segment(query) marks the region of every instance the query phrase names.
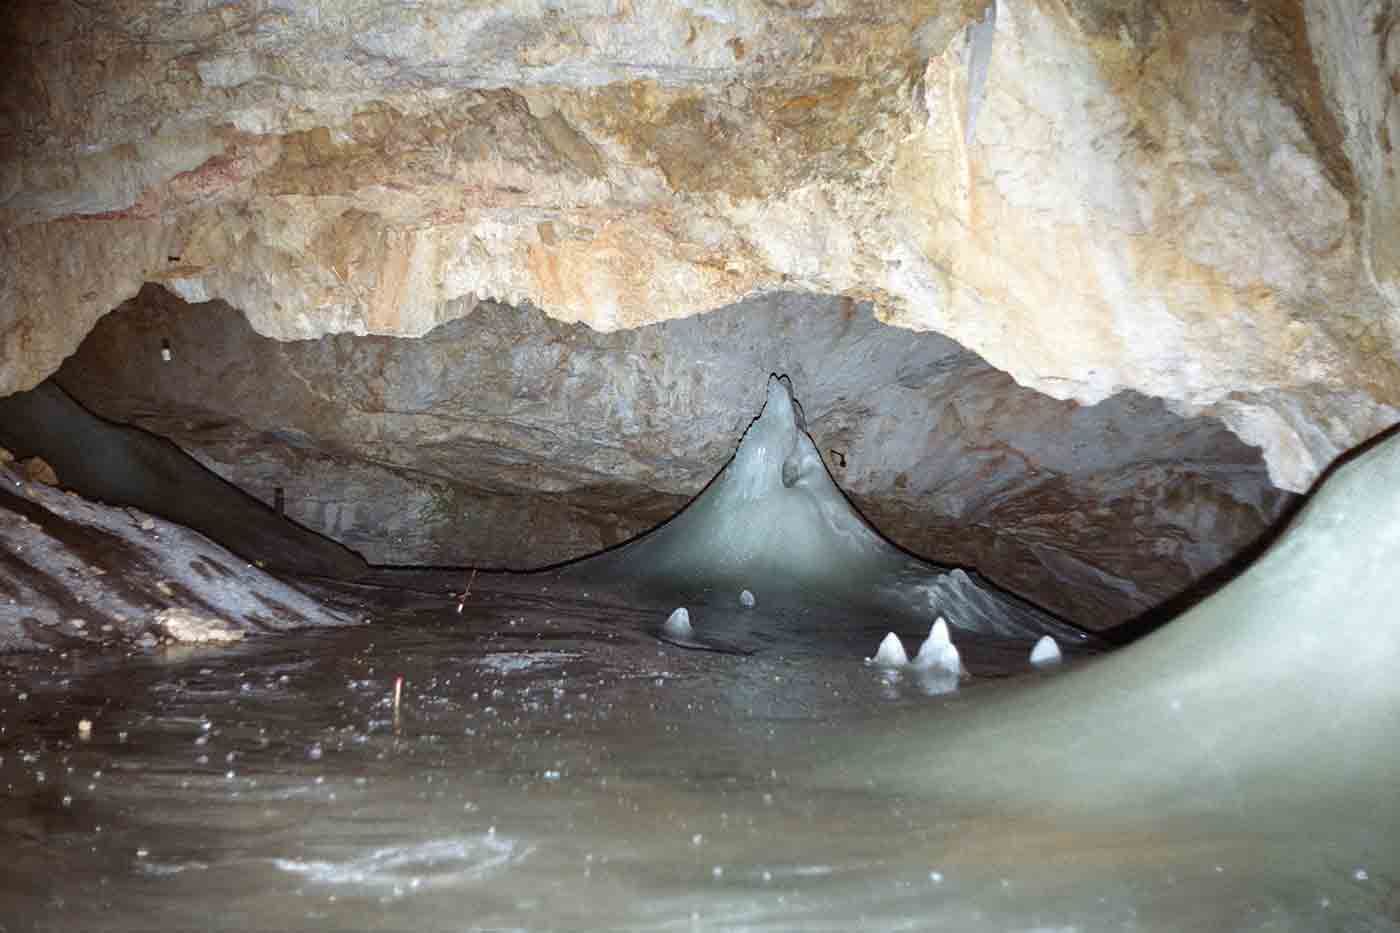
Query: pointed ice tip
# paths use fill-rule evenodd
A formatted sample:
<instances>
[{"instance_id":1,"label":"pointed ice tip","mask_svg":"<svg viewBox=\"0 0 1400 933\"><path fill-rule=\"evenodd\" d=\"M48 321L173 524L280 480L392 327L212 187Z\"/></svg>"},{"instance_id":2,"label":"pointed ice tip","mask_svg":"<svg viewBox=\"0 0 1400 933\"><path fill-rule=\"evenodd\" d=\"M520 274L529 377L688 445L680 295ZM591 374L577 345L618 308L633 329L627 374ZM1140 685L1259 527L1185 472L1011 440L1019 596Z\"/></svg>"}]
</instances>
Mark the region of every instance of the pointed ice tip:
<instances>
[{"instance_id":1,"label":"pointed ice tip","mask_svg":"<svg viewBox=\"0 0 1400 933\"><path fill-rule=\"evenodd\" d=\"M1039 667L1052 666L1060 663L1063 659L1062 653L1053 636L1044 635L1035 644L1030 655L1030 664Z\"/></svg>"},{"instance_id":2,"label":"pointed ice tip","mask_svg":"<svg viewBox=\"0 0 1400 933\"><path fill-rule=\"evenodd\" d=\"M868 660L877 665L889 667L898 667L907 665L909 660L902 643L895 633L889 632L881 642L874 658Z\"/></svg>"},{"instance_id":3,"label":"pointed ice tip","mask_svg":"<svg viewBox=\"0 0 1400 933\"><path fill-rule=\"evenodd\" d=\"M925 644L938 644L951 643L951 640L948 623L944 617L939 616L931 627L930 631Z\"/></svg>"},{"instance_id":4,"label":"pointed ice tip","mask_svg":"<svg viewBox=\"0 0 1400 933\"><path fill-rule=\"evenodd\" d=\"M691 639L694 635L687 608L682 607L674 610L667 619L663 627L663 631L668 637L683 639Z\"/></svg>"}]
</instances>

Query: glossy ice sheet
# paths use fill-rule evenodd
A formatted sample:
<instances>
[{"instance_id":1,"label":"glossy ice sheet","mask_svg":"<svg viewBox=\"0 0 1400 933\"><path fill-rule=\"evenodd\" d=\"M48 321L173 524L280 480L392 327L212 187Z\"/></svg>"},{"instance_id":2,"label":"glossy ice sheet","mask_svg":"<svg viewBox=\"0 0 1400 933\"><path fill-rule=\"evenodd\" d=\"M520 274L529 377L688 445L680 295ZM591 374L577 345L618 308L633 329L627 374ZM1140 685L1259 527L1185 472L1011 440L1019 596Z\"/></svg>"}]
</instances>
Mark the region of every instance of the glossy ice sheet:
<instances>
[{"instance_id":1,"label":"glossy ice sheet","mask_svg":"<svg viewBox=\"0 0 1400 933\"><path fill-rule=\"evenodd\" d=\"M5 929L800 929L1393 929L1398 901L1392 841L1349 822L1332 835L1233 824L1074 815L951 797L932 785L921 794L895 793L874 775L863 788L819 789L810 775L861 750L863 736L893 719L932 719L992 700L1013 685L999 674L1031 674L1023 646L956 638L974 678L953 696L929 697L912 674L866 665L885 623L811 614L726 616L724 638L751 654L687 651L656 640L666 610L631 607L613 594L481 583L460 615L443 587L418 581L423 594L366 591L355 599L376 626L267 639L232 649L169 651L132 659L46 655L5 659L0 667L0 832L7 860L0 884ZM697 631L708 624L704 608L691 609ZM89 741L77 736L81 718L94 723ZM404 678L397 717L393 701L396 677ZM912 649L925 632L901 632Z\"/></svg>"}]
</instances>

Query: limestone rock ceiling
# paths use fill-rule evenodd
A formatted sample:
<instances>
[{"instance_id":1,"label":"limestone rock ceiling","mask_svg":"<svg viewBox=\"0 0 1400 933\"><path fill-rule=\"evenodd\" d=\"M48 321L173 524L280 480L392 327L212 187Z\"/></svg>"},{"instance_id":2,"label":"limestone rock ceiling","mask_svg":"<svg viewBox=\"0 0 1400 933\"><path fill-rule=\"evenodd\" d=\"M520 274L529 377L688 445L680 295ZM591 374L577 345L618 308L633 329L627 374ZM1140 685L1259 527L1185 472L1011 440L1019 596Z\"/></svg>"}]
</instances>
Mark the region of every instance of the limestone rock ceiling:
<instances>
[{"instance_id":1,"label":"limestone rock ceiling","mask_svg":"<svg viewBox=\"0 0 1400 933\"><path fill-rule=\"evenodd\" d=\"M994 581L1081 624L1099 628L1155 605L1230 558L1260 534L1291 497L1272 487L1258 451L1241 443L1214 418L1179 418L1158 401L1127 392L1088 408L1028 390L946 337L883 326L866 305L831 297L784 293L742 302L714 313L609 333L489 302L417 339L341 336L285 343L258 336L239 312L219 302L194 306L153 286L99 324L55 378L96 413L168 436L220 474L271 504L280 485L289 516L383 563L532 567L586 554L641 532L674 514L718 472L760 407L769 372L789 374L807 416L808 427L838 483L883 532L917 554L945 563L976 567ZM173 360L160 361L167 341Z\"/></svg>"},{"instance_id":2,"label":"limestone rock ceiling","mask_svg":"<svg viewBox=\"0 0 1400 933\"><path fill-rule=\"evenodd\" d=\"M356 1L301 4L32 0L10 5L0 31L11 57L0 105L0 393L31 386L55 369L100 317L153 280L191 300L222 299L243 310L260 333L285 340L339 332L422 335L489 297L606 331L686 316L780 287L872 300L882 321L951 336L1027 387L1091 403L1126 388L1166 400L1176 411L1216 413L1246 441L1262 446L1276 485L1301 491L1336 454L1400 418L1400 268L1393 161L1400 40L1392 0L1139 1L862 3L855 0L739 0L702 6L671 0L614 0L569 4Z\"/></svg>"}]
</instances>

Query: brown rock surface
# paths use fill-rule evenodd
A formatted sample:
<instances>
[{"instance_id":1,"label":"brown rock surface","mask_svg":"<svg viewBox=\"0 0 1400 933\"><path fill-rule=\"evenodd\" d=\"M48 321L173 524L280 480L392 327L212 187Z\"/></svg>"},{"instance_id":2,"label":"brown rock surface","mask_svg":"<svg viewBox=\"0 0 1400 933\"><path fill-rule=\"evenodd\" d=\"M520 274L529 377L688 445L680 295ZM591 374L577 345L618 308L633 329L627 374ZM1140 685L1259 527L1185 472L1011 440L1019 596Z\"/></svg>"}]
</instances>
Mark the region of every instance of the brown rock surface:
<instances>
[{"instance_id":1,"label":"brown rock surface","mask_svg":"<svg viewBox=\"0 0 1400 933\"><path fill-rule=\"evenodd\" d=\"M1104 4L972 2L783 4L741 0L711 9L653 0L546 10L522 2L463 8L457 3L350 0L330 8L234 2L211 7L24 1L8 9L0 36L14 56L0 99L0 393L32 386L55 369L101 316L153 280L196 302L219 297L244 310L258 332L285 340L341 332L422 335L491 298L606 331L683 317L779 287L873 300L882 321L950 336L1026 386L1091 404L1127 388L1166 400L1176 411L1213 413L1262 449L1276 484L1300 491L1340 452L1400 418L1400 201L1389 155L1397 128L1397 32L1372 0Z\"/></svg>"},{"instance_id":2,"label":"brown rock surface","mask_svg":"<svg viewBox=\"0 0 1400 933\"><path fill-rule=\"evenodd\" d=\"M975 566L993 580L1086 626L1101 627L1155 605L1229 559L1259 534L1291 498L1271 486L1259 455L1212 418L1182 419L1157 401L1127 392L1091 407L1055 400L1027 389L945 337L882 326L867 307L847 300L786 293L753 300L703 316L607 334L554 320L538 311L481 303L469 316L414 339L345 336L281 343L256 335L238 312L219 303L194 306L154 287L103 320L56 379L96 413L168 436L224 477L270 504L281 486L289 518L347 544L376 563L534 567L585 554L623 540L669 517L719 471L758 408L769 372L788 373L803 404L809 428L837 482L881 530L905 547L940 562ZM165 340L176 350L171 364L159 361Z\"/></svg>"}]
</instances>

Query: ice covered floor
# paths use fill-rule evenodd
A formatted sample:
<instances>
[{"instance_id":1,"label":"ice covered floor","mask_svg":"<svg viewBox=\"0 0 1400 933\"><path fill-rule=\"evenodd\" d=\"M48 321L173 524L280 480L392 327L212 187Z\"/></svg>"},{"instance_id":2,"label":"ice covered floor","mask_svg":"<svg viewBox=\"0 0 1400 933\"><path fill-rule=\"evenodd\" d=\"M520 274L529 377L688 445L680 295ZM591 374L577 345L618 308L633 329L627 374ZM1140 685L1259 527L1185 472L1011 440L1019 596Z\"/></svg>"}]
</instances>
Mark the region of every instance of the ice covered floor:
<instances>
[{"instance_id":1,"label":"ice covered floor","mask_svg":"<svg viewBox=\"0 0 1400 933\"><path fill-rule=\"evenodd\" d=\"M1059 814L941 789L899 789L875 780L846 788L814 785L816 766L857 756L886 722L936 722L1009 693L1012 673L1051 682L1094 662L1072 658L1064 673L1033 674L1023 643L954 632L972 679L954 696L928 696L911 675L865 664L884 628L847 615L753 609L725 624L738 653L683 650L655 639L666 611L535 578L478 578L461 614L455 610L462 580L418 573L393 590L346 586L324 594L343 610L374 615L376 625L295 633L231 647L165 649L120 664L92 656L25 655L0 659L0 831L7 843L0 893L6 929L274 929L969 930L1391 929L1399 905L1393 837L1356 820L1255 830L1229 821ZM984 761L967 756L940 769L984 774ZM84 717L94 723L87 741L76 730ZM393 684L405 678L396 715Z\"/></svg>"}]
</instances>

